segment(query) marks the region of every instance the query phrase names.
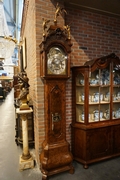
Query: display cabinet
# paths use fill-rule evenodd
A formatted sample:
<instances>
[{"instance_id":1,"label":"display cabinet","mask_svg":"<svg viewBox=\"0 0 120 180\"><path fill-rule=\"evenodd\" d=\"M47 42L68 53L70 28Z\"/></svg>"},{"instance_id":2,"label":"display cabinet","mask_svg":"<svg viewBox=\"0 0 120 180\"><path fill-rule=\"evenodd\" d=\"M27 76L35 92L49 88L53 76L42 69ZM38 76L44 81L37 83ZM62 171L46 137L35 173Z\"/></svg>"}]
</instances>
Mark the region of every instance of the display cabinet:
<instances>
[{"instance_id":1,"label":"display cabinet","mask_svg":"<svg viewBox=\"0 0 120 180\"><path fill-rule=\"evenodd\" d=\"M115 54L111 54L94 60L88 61L82 66L72 67L72 71L73 83L72 87L73 93L73 111L72 132L72 150L74 159L80 162L84 165L84 169L88 167L88 164L109 158L120 155L120 112L120 60Z\"/></svg>"}]
</instances>

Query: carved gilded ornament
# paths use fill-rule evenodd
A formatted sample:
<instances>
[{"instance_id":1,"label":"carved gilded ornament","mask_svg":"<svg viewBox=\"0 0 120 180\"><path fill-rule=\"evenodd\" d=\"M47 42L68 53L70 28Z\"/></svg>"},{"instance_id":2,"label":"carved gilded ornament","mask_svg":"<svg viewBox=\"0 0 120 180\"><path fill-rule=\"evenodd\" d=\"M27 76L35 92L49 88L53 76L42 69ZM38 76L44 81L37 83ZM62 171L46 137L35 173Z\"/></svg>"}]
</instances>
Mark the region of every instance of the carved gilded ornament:
<instances>
[{"instance_id":1,"label":"carved gilded ornament","mask_svg":"<svg viewBox=\"0 0 120 180\"><path fill-rule=\"evenodd\" d=\"M61 13L62 16L63 12L65 14L67 14L66 10L62 7L59 6L59 3L57 3L55 12L54 17L54 26L58 27L57 26L58 20L57 22L58 15L59 17ZM44 40L46 36L47 37L49 35L48 30L49 28L47 26L50 21L51 20L48 20L44 18L42 18L43 22L42 24L43 36ZM71 39L70 26L69 25L65 25L65 27L64 25L62 31L65 32L63 33L67 35L67 39Z\"/></svg>"}]
</instances>

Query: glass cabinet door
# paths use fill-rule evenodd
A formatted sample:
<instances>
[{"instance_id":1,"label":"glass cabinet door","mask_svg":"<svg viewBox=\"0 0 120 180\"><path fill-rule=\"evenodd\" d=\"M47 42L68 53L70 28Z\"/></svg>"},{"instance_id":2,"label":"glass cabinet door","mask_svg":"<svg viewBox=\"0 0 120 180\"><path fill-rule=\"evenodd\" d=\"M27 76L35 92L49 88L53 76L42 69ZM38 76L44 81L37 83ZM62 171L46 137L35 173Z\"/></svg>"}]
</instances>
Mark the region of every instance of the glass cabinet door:
<instances>
[{"instance_id":1,"label":"glass cabinet door","mask_svg":"<svg viewBox=\"0 0 120 180\"><path fill-rule=\"evenodd\" d=\"M86 86L84 86L85 84L84 76L81 72L76 78L76 121L79 122L84 123L85 119L84 107L85 95L84 87Z\"/></svg>"},{"instance_id":2,"label":"glass cabinet door","mask_svg":"<svg viewBox=\"0 0 120 180\"><path fill-rule=\"evenodd\" d=\"M113 65L113 71L112 69L113 74L112 72L113 78L113 91L112 98L113 104L112 113L113 119L115 119L120 118L120 65Z\"/></svg>"},{"instance_id":3,"label":"glass cabinet door","mask_svg":"<svg viewBox=\"0 0 120 180\"><path fill-rule=\"evenodd\" d=\"M89 78L89 123L92 122L96 122L100 121L109 120L110 118L110 92L111 94L110 87L110 66L105 69L96 69L95 71L91 72L91 76Z\"/></svg>"},{"instance_id":4,"label":"glass cabinet door","mask_svg":"<svg viewBox=\"0 0 120 180\"><path fill-rule=\"evenodd\" d=\"M89 77L87 76L88 71L84 71L79 73L76 77L76 122L85 123L95 123L105 121L107 121L120 118L120 69L119 65L116 65L112 63L108 63L110 64L104 69L96 69L93 71L89 73Z\"/></svg>"}]
</instances>

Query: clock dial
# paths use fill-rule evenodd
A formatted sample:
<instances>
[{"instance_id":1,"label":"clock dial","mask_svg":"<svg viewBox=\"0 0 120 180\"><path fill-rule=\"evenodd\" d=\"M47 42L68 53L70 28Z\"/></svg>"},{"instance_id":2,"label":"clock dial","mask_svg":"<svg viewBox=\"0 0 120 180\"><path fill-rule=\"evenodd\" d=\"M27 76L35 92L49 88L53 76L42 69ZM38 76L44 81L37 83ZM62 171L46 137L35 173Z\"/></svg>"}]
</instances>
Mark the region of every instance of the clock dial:
<instances>
[{"instance_id":1,"label":"clock dial","mask_svg":"<svg viewBox=\"0 0 120 180\"><path fill-rule=\"evenodd\" d=\"M64 49L62 49L59 47L58 47L54 46L56 47L52 47L49 51L47 55L47 73L50 74L58 74L58 75L60 74L65 75L66 73L66 66L67 56L63 50Z\"/></svg>"}]
</instances>

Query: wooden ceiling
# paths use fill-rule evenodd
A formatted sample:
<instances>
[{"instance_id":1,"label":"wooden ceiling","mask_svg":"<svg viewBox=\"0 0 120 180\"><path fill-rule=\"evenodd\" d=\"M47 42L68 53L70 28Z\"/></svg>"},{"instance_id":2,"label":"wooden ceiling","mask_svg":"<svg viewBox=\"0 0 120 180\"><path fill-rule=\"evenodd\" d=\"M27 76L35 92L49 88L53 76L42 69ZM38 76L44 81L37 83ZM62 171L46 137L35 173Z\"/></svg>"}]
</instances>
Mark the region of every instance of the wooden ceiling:
<instances>
[{"instance_id":1,"label":"wooden ceiling","mask_svg":"<svg viewBox=\"0 0 120 180\"><path fill-rule=\"evenodd\" d=\"M120 0L64 0L65 3L70 6L76 6L76 8L85 9L83 10L88 10L96 12L103 14L108 14L112 16L116 16L120 17Z\"/></svg>"}]
</instances>

